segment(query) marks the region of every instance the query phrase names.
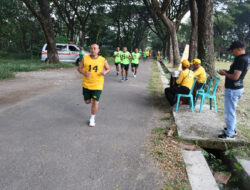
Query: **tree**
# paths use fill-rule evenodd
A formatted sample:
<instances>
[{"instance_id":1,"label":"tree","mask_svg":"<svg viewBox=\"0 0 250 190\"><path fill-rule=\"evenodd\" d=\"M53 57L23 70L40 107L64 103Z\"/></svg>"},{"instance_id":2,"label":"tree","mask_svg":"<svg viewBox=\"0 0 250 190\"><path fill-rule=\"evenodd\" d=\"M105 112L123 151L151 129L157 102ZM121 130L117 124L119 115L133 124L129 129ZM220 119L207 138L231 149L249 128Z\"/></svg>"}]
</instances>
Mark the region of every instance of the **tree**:
<instances>
[{"instance_id":1,"label":"tree","mask_svg":"<svg viewBox=\"0 0 250 190\"><path fill-rule=\"evenodd\" d=\"M53 0L53 2L56 8L56 12L63 21L67 27L68 31L68 33L67 37L68 37L70 41L74 41L75 28L76 16L75 14L72 14L72 10L69 4L66 0L62 0L58 1L57 0Z\"/></svg>"},{"instance_id":2,"label":"tree","mask_svg":"<svg viewBox=\"0 0 250 190\"><path fill-rule=\"evenodd\" d=\"M214 52L213 29L213 0L204 0L200 1L197 1L198 13L198 56L201 60L203 65L204 65L206 70L212 77L215 76L214 56Z\"/></svg>"},{"instance_id":3,"label":"tree","mask_svg":"<svg viewBox=\"0 0 250 190\"><path fill-rule=\"evenodd\" d=\"M189 61L193 60L196 56L198 41L198 10L196 0L189 0L190 10L191 16L191 20L192 26L190 38L189 45L190 45L189 50Z\"/></svg>"},{"instance_id":4,"label":"tree","mask_svg":"<svg viewBox=\"0 0 250 190\"><path fill-rule=\"evenodd\" d=\"M141 17L147 25L151 30L152 32L156 34L158 38L162 41L162 46L163 56L166 57L167 49L167 44L171 43L170 42L169 32L160 19L155 13L152 6L146 1L144 1L145 7L143 6L137 7L136 5L135 7L137 11L140 15ZM171 51L168 51L169 62L172 63L173 61ZM161 49L159 46L157 49L154 49L157 51ZM168 50L170 50L169 47Z\"/></svg>"},{"instance_id":5,"label":"tree","mask_svg":"<svg viewBox=\"0 0 250 190\"><path fill-rule=\"evenodd\" d=\"M153 6L155 12L161 19L164 24L167 28L169 32L171 38L171 42L170 42L172 46L174 58L174 66L176 66L180 61L179 47L177 37L177 32L181 22L181 20L186 13L189 9L188 2L187 0L181 0L175 1L167 0L161 1L155 0L151 0L151 3L147 0L143 0L144 4L150 4Z\"/></svg>"},{"instance_id":6,"label":"tree","mask_svg":"<svg viewBox=\"0 0 250 190\"><path fill-rule=\"evenodd\" d=\"M22 0L25 4L27 7L38 20L40 23L44 32L47 43L48 51L47 62L50 63L58 63L59 61L59 59L56 48L56 40L54 31L51 17L50 13L49 4L47 0L36 0L37 3L34 6L34 1L32 2L29 0ZM40 7L38 9L37 11L36 7Z\"/></svg>"},{"instance_id":7,"label":"tree","mask_svg":"<svg viewBox=\"0 0 250 190\"><path fill-rule=\"evenodd\" d=\"M93 7L94 0L87 1L83 0L66 0L66 1L70 6L74 12L74 13L71 14L75 14L77 19L78 20L81 27L81 33L80 46L84 46L86 33L86 27L88 19L89 19L90 13Z\"/></svg>"}]
</instances>

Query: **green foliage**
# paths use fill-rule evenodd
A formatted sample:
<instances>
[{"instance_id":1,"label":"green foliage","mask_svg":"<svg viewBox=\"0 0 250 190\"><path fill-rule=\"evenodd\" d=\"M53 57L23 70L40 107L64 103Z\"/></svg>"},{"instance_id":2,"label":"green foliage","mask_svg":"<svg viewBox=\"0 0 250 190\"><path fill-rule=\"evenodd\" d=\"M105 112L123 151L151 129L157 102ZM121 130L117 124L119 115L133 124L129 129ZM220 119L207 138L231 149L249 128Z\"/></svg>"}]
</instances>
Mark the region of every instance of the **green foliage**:
<instances>
[{"instance_id":1,"label":"green foliage","mask_svg":"<svg viewBox=\"0 0 250 190\"><path fill-rule=\"evenodd\" d=\"M187 23L182 23L180 26L179 32L177 33L178 41L182 43L189 43L189 39L191 35L192 28L191 28L192 26L190 18Z\"/></svg>"},{"instance_id":2,"label":"green foliage","mask_svg":"<svg viewBox=\"0 0 250 190\"><path fill-rule=\"evenodd\" d=\"M214 17L214 36L215 50L220 53L218 55L221 57L228 54L228 52L226 52L226 48L230 45L233 40L239 39L245 42L246 43L248 48L250 47L250 41L249 36L250 30L249 19L250 5L250 1L248 0L241 0L229 1L219 0L215 2ZM229 55L228 58L230 57Z\"/></svg>"},{"instance_id":3,"label":"green foliage","mask_svg":"<svg viewBox=\"0 0 250 190\"><path fill-rule=\"evenodd\" d=\"M220 171L227 171L228 169L228 167L224 164L222 160L218 158L213 154L208 152L203 149L202 148L202 152L207 161L209 166L213 171L213 172Z\"/></svg>"}]
</instances>

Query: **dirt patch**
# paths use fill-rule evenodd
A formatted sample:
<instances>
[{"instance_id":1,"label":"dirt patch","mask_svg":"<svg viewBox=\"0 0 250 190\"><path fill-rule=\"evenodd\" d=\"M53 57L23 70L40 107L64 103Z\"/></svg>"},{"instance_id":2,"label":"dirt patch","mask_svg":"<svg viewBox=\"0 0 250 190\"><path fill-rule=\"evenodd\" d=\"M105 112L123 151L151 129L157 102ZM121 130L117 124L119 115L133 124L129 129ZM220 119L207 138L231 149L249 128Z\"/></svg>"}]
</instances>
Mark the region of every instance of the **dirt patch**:
<instances>
[{"instance_id":1,"label":"dirt patch","mask_svg":"<svg viewBox=\"0 0 250 190\"><path fill-rule=\"evenodd\" d=\"M17 103L24 100L41 94L47 92L53 88L61 87L73 81L81 78L80 73L79 75L75 68L68 68L66 69L62 68L57 70L53 69L54 70L47 70L32 72L19 72L15 74L15 78L13 79L4 80L0 81L0 109Z\"/></svg>"}]
</instances>

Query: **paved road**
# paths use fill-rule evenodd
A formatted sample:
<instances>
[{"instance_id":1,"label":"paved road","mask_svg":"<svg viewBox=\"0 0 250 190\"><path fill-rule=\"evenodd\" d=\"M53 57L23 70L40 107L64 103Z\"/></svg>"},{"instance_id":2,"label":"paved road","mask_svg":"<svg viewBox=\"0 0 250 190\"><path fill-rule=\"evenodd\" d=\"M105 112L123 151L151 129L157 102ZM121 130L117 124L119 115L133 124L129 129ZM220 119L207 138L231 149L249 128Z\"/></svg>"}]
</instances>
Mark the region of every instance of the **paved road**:
<instances>
[{"instance_id":1,"label":"paved road","mask_svg":"<svg viewBox=\"0 0 250 190\"><path fill-rule=\"evenodd\" d=\"M128 82L121 83L115 75L114 69L105 79L105 87L101 97L100 108L96 120L97 125L93 128L88 127L87 122L89 118L90 106L84 104L81 92L80 80L76 80L62 88L56 89L31 99L26 100L6 109L0 110L0 190L7 190L117 190L152 190L161 188L162 173L154 165L153 160L146 155L145 143L149 136L153 127L148 124L152 118L153 110L149 92L147 88L150 71L149 63L141 63L137 79L130 77Z\"/></svg>"}]
</instances>

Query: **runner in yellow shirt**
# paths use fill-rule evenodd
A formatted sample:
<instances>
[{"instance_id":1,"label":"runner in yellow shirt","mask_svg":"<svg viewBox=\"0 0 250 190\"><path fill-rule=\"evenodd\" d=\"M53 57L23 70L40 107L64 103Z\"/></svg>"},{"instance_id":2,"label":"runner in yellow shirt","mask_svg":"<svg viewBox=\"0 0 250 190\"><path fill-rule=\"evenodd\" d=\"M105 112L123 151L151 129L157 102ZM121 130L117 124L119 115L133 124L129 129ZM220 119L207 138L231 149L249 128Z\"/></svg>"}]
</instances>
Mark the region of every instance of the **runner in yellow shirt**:
<instances>
[{"instance_id":1,"label":"runner in yellow shirt","mask_svg":"<svg viewBox=\"0 0 250 190\"><path fill-rule=\"evenodd\" d=\"M189 61L188 60L184 60L180 63L182 63L182 70L176 82L177 85L165 89L165 93L166 97L170 104L170 106L172 106L176 103L175 96L177 94L187 94L189 93L194 81L194 72L189 69L190 65Z\"/></svg>"},{"instance_id":2,"label":"runner in yellow shirt","mask_svg":"<svg viewBox=\"0 0 250 190\"><path fill-rule=\"evenodd\" d=\"M201 60L196 58L194 60L193 58L192 64L193 64L195 69L194 72L194 76L198 78L197 83L197 89L200 89L204 83L206 79L206 74L205 70L201 65Z\"/></svg>"},{"instance_id":3,"label":"runner in yellow shirt","mask_svg":"<svg viewBox=\"0 0 250 190\"><path fill-rule=\"evenodd\" d=\"M102 92L103 87L104 83L104 77L110 70L110 68L105 58L101 56L98 55L98 54L100 50L98 45L96 44L92 44L90 50L90 55L86 55L83 59L81 63L78 68L78 70L82 75L82 86L84 99L86 104L88 104L92 103L91 114L89 122L89 126L94 127L95 125L95 116L98 110L99 99Z\"/></svg>"}]
</instances>

